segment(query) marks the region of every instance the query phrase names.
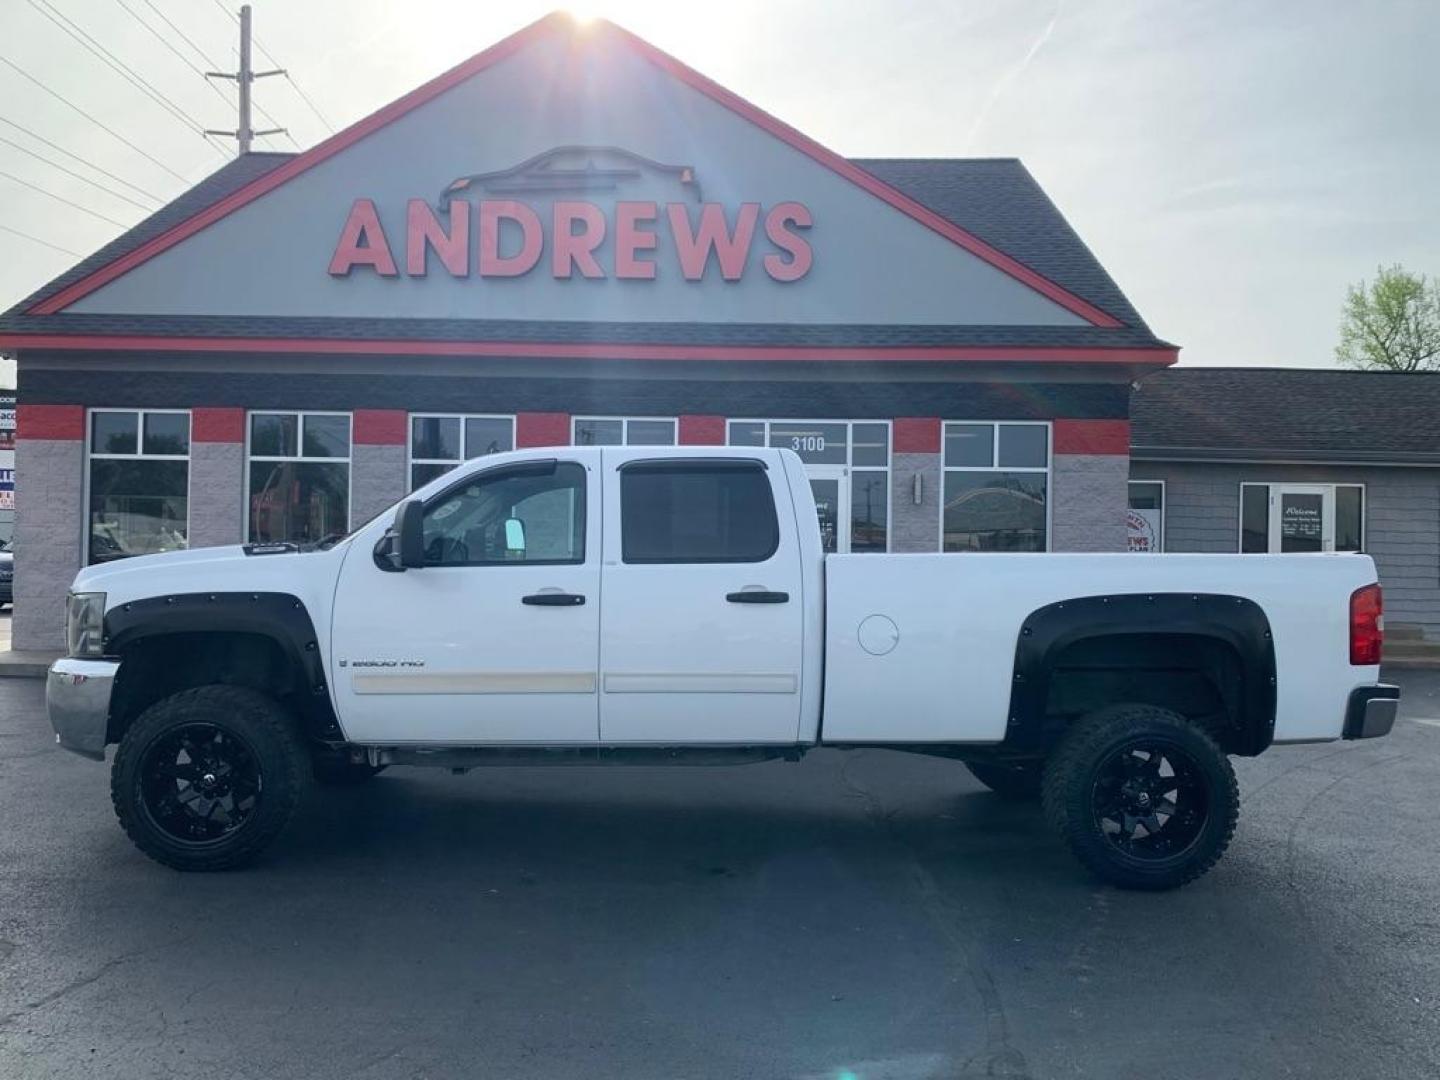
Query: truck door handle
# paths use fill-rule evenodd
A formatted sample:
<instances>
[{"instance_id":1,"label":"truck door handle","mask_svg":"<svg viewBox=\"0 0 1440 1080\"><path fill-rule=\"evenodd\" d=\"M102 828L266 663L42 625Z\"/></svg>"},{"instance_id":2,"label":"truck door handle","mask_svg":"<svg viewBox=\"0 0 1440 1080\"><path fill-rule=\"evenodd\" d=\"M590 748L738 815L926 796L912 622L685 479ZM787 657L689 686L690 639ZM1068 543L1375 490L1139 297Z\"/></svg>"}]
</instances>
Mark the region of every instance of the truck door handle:
<instances>
[{"instance_id":1,"label":"truck door handle","mask_svg":"<svg viewBox=\"0 0 1440 1080\"><path fill-rule=\"evenodd\" d=\"M727 601L733 603L760 604L776 604L789 602L789 593L781 591L744 590L728 593L726 597Z\"/></svg>"},{"instance_id":2,"label":"truck door handle","mask_svg":"<svg viewBox=\"0 0 1440 1080\"><path fill-rule=\"evenodd\" d=\"M539 606L578 606L586 604L586 597L582 594L576 594L556 591L552 592L543 591L538 593L526 595L521 598L521 602L526 605Z\"/></svg>"}]
</instances>

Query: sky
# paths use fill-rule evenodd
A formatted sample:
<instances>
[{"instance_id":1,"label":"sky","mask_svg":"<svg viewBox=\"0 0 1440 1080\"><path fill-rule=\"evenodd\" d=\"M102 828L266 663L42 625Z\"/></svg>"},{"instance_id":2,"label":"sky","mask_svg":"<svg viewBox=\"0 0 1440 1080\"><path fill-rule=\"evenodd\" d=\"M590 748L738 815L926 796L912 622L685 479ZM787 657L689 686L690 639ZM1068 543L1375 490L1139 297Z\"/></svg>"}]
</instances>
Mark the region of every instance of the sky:
<instances>
[{"instance_id":1,"label":"sky","mask_svg":"<svg viewBox=\"0 0 1440 1080\"><path fill-rule=\"evenodd\" d=\"M581 0L568 10L612 19L843 155L855 157L1020 157L1159 335L1181 346L1182 364L1331 366L1344 291L1385 263L1440 276L1440 83L1434 72L1440 5L1434 0L1264 0L760 0L705 4L668 0ZM8 307L222 164L234 143L206 142L192 127L234 128L233 90L208 86L195 68L234 66L237 32L230 0L0 0L0 309ZM518 0L253 0L259 64L282 63L294 77L258 81L255 100L294 136L262 139L262 148L307 148L557 6ZM102 59L106 52L138 72L176 111L157 103ZM109 194L18 150L17 143L111 189ZM61 29L66 22L94 42L92 53ZM21 74L22 70L90 115L90 120Z\"/></svg>"}]
</instances>

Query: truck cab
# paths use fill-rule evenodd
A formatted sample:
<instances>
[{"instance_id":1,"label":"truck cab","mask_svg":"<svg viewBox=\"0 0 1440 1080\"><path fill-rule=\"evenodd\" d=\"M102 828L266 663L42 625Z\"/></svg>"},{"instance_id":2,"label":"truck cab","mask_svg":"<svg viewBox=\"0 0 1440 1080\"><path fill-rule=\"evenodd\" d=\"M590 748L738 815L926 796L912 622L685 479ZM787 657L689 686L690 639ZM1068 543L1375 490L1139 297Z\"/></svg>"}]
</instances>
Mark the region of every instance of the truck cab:
<instances>
[{"instance_id":1,"label":"truck cab","mask_svg":"<svg viewBox=\"0 0 1440 1080\"><path fill-rule=\"evenodd\" d=\"M331 624L330 656L336 708L348 738L364 743L529 744L571 746L646 744L791 744L813 738L818 726L820 666L806 660L807 639L816 653L822 634L821 562L807 482L797 459L780 451L667 448L665 455L640 448L571 448L498 456L462 479L443 478L419 493L410 515L360 531L339 572Z\"/></svg>"}]
</instances>

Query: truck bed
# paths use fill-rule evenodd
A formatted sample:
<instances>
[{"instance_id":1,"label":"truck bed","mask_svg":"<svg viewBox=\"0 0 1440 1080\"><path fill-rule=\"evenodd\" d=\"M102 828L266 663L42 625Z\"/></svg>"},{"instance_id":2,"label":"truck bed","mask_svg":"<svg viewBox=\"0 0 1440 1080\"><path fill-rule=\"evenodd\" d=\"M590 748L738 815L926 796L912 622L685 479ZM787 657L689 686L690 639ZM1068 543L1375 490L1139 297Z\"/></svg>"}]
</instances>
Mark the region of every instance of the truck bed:
<instances>
[{"instance_id":1,"label":"truck bed","mask_svg":"<svg viewBox=\"0 0 1440 1080\"><path fill-rule=\"evenodd\" d=\"M1225 596L1252 601L1263 611L1273 636L1278 697L1274 742L1300 742L1338 737L1350 689L1378 680L1379 666L1347 666L1349 595L1375 579L1374 563L1365 555L987 554L831 555L825 561L826 635L822 740L829 743L990 743L1005 738L1016 679L1016 652L1023 626L1034 611L1078 597Z\"/></svg>"}]
</instances>

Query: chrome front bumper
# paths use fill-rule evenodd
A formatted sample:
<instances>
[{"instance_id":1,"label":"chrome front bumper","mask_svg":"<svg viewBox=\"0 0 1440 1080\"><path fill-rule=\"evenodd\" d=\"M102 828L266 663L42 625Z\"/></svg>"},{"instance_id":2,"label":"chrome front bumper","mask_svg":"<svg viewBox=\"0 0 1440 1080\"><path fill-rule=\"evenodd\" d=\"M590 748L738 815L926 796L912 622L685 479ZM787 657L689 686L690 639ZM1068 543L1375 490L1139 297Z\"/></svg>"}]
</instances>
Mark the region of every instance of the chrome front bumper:
<instances>
[{"instance_id":1,"label":"chrome front bumper","mask_svg":"<svg viewBox=\"0 0 1440 1080\"><path fill-rule=\"evenodd\" d=\"M111 694L119 663L113 661L63 658L52 663L47 675L46 688L47 712L59 745L83 756L100 761L104 760Z\"/></svg>"}]
</instances>

